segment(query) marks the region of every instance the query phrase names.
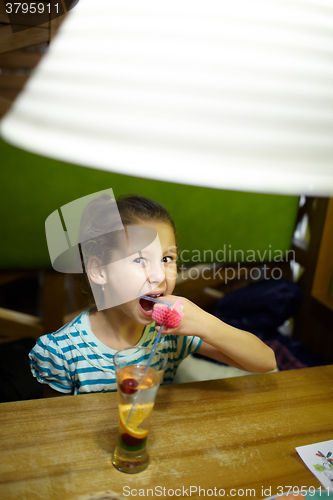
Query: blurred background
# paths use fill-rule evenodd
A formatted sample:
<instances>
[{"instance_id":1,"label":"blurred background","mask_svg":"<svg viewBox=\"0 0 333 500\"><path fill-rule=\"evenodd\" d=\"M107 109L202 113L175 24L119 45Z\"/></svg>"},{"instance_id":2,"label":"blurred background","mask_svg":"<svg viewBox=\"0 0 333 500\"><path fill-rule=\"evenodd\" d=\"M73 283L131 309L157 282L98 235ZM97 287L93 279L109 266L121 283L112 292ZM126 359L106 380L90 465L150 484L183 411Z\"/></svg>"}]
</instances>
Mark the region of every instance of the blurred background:
<instances>
[{"instance_id":1,"label":"blurred background","mask_svg":"<svg viewBox=\"0 0 333 500\"><path fill-rule=\"evenodd\" d=\"M116 197L125 194L139 194L158 201L168 209L175 223L180 254L179 273L175 294L186 297L224 321L253 332L270 345L275 350L279 370L333 363L333 282L332 278L333 256L333 199L248 193L189 186L106 172L49 159L20 150L0 140L0 195L1 219L0 272L0 368L2 384L0 394L1 402L41 397L41 387L30 374L27 354L41 334L54 332L88 305L77 288L75 277L58 273L52 270L45 237L45 220L53 212L73 200L111 187ZM28 27L16 34L11 31L4 4L0 2L0 116L4 116L28 79L33 69L45 54L65 15L39 27ZM178 374L177 382L242 375L240 371L203 359L191 357L183 362Z\"/></svg>"}]
</instances>

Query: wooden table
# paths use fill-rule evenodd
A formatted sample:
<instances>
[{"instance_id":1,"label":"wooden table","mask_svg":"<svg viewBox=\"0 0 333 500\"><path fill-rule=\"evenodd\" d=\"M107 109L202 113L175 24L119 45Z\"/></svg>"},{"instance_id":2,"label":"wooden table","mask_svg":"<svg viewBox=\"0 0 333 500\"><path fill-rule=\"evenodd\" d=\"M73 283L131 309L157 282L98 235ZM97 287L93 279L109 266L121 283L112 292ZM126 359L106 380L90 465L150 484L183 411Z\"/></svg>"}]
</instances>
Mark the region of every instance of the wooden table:
<instances>
[{"instance_id":1,"label":"wooden table","mask_svg":"<svg viewBox=\"0 0 333 500\"><path fill-rule=\"evenodd\" d=\"M291 486L320 487L319 483L304 465L294 447L333 439L333 365L322 367L162 387L157 396L148 444L151 461L147 470L138 474L130 475L119 472L111 465L111 456L117 442L117 393L94 394L0 404L0 498L4 500L47 499L69 500L81 495L110 489L121 494L126 498L162 498L179 497L204 498L203 491L214 498L225 489L225 497L260 499L279 492L278 487Z\"/></svg>"}]
</instances>

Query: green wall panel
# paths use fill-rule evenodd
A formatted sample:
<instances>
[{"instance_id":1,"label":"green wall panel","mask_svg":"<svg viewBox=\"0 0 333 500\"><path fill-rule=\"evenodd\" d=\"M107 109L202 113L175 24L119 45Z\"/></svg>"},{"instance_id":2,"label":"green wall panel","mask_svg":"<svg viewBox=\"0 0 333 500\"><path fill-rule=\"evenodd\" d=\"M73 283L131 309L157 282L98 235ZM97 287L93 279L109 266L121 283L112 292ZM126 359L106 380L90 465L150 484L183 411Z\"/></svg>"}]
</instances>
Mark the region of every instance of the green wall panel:
<instances>
[{"instance_id":1,"label":"green wall panel","mask_svg":"<svg viewBox=\"0 0 333 500\"><path fill-rule=\"evenodd\" d=\"M0 185L1 229L0 268L30 268L51 267L45 237L45 220L49 214L63 205L80 197L108 188L112 188L116 197L125 194L138 194L149 197L166 206L174 219L179 234L178 242L185 258L195 262L206 261L216 260L216 254L221 261L224 255L229 260L242 260L242 251L245 258L255 252L259 252L258 261L266 250L266 257L277 256L280 251L285 253L290 247L298 205L298 197L235 192L188 186L115 174L47 159L15 148L0 140Z\"/></svg>"}]
</instances>

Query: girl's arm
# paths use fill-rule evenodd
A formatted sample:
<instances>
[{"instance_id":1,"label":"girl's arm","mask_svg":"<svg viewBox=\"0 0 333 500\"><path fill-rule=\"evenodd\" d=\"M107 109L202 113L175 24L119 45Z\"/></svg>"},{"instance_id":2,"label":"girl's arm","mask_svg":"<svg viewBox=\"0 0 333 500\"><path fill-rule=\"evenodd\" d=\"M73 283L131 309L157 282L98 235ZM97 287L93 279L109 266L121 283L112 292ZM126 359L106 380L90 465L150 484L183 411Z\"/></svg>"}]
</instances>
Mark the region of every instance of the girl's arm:
<instances>
[{"instance_id":1,"label":"girl's arm","mask_svg":"<svg viewBox=\"0 0 333 500\"><path fill-rule=\"evenodd\" d=\"M233 327L228 325L191 302L188 299L182 298L183 302L183 317L179 328L167 331L173 334L188 336L194 335L202 338L202 344L197 352L203 355L244 370L257 373L263 373L276 369L276 362L274 352L256 336L248 332ZM162 299L173 305L181 297L170 296L166 296Z\"/></svg>"},{"instance_id":2,"label":"girl's arm","mask_svg":"<svg viewBox=\"0 0 333 500\"><path fill-rule=\"evenodd\" d=\"M43 384L43 397L53 397L73 394L74 390L70 369L67 361L53 334L44 335L37 340L36 344L30 352L29 357L30 367L33 375L39 382ZM53 389L50 384L55 385L57 388L59 385L59 390Z\"/></svg>"},{"instance_id":3,"label":"girl's arm","mask_svg":"<svg viewBox=\"0 0 333 500\"><path fill-rule=\"evenodd\" d=\"M219 324L212 325L212 334L205 336L198 335L202 340L198 353L246 371L258 373L263 373L276 369L276 363L274 351L265 344L257 337L251 333L234 328L224 323L217 318L213 317Z\"/></svg>"}]
</instances>

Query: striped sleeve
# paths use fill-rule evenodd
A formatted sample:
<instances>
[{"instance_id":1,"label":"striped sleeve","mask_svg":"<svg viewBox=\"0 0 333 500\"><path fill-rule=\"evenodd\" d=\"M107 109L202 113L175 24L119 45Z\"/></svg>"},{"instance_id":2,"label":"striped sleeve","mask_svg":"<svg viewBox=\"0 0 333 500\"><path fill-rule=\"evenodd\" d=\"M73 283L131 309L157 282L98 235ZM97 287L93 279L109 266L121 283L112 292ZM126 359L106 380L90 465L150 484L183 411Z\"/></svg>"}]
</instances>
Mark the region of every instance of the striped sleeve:
<instances>
[{"instance_id":1,"label":"striped sleeve","mask_svg":"<svg viewBox=\"0 0 333 500\"><path fill-rule=\"evenodd\" d=\"M163 384L169 384L173 383L179 364L190 354L195 353L199 348L202 342L200 338L195 336L180 336L167 334L163 337L160 350L167 356L167 364L163 378Z\"/></svg>"},{"instance_id":2,"label":"striped sleeve","mask_svg":"<svg viewBox=\"0 0 333 500\"><path fill-rule=\"evenodd\" d=\"M56 390L63 393L71 394L74 385L68 363L65 356L54 338L52 334L42 336L38 339L36 344L29 354L30 367L33 375L36 377L39 382L46 383L51 387Z\"/></svg>"},{"instance_id":3,"label":"striped sleeve","mask_svg":"<svg viewBox=\"0 0 333 500\"><path fill-rule=\"evenodd\" d=\"M184 337L183 344L183 354L182 359L183 359L188 356L188 355L193 354L198 350L200 346L202 341L199 337L193 336L187 336L189 337Z\"/></svg>"}]
</instances>

